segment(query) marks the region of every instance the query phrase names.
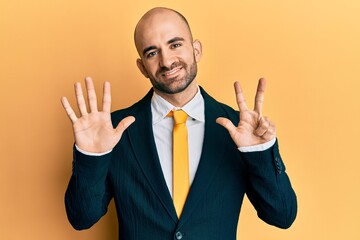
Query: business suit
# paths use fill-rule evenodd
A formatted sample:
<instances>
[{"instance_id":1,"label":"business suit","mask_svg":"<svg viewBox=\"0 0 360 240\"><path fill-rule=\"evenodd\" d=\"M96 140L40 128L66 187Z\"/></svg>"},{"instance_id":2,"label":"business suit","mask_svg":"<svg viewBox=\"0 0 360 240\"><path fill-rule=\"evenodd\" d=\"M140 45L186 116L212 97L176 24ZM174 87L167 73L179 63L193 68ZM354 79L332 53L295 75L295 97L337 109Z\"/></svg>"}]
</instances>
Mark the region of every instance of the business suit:
<instances>
[{"instance_id":1,"label":"business suit","mask_svg":"<svg viewBox=\"0 0 360 240\"><path fill-rule=\"evenodd\" d=\"M136 120L124 133L121 139L112 152L100 157L86 156L75 150L74 155L74 170L65 197L68 216L71 223L76 229L88 228L106 213L107 206L112 197L115 201L119 222L119 238L130 240L137 239L141 240L152 239L236 239L236 231L238 219L244 194L246 193L258 212L259 217L268 223L285 229L290 226L295 218L297 209L296 199L279 153L277 142L269 149L262 152L240 153L226 130L214 121L221 116L228 118L236 125L239 121L239 113L227 106L217 102L201 89L205 104L205 132L203 150L199 165L180 219L178 220L171 198L162 173L152 132L151 113L151 91L141 100L130 108L114 112L111 117L115 127L120 120L129 115L135 116Z\"/></svg>"}]
</instances>

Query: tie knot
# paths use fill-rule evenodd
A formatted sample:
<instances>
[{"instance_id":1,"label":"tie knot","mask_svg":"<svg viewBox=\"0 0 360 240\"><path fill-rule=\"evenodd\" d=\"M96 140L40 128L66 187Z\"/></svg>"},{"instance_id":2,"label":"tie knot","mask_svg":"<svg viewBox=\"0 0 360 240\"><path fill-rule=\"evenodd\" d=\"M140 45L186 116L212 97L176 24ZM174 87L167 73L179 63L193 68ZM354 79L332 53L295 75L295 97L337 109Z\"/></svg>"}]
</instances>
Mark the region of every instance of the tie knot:
<instances>
[{"instance_id":1,"label":"tie knot","mask_svg":"<svg viewBox=\"0 0 360 240\"><path fill-rule=\"evenodd\" d=\"M174 110L176 111L172 111L169 113L173 116L175 124L182 124L186 122L188 116L187 113L182 110Z\"/></svg>"}]
</instances>

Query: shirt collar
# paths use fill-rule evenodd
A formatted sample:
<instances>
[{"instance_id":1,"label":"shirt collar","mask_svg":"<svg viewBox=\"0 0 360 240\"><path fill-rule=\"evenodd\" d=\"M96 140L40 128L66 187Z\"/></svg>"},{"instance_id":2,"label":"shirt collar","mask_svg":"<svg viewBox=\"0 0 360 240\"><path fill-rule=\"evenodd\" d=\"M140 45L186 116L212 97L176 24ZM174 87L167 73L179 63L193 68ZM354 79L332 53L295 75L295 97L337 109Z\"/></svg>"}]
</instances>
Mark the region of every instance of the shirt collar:
<instances>
[{"instance_id":1,"label":"shirt collar","mask_svg":"<svg viewBox=\"0 0 360 240\"><path fill-rule=\"evenodd\" d=\"M182 107L180 108L174 106L168 102L163 98L154 92L152 98L151 102L152 114L153 125L157 124L158 123L167 116L168 113L172 110L176 110L181 109L187 113L189 117L194 118L192 119L197 120L203 122L205 121L204 104L204 100L201 94L199 86L197 86L197 92L195 96L194 96L192 100Z\"/></svg>"}]
</instances>

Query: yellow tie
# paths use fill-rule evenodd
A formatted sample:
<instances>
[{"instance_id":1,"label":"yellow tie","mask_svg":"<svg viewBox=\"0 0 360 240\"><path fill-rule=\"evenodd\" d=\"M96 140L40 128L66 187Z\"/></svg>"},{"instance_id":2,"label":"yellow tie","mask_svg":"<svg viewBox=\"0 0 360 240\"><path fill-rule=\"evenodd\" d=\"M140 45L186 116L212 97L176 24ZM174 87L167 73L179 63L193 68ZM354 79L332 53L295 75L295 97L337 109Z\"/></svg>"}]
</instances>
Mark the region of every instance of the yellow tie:
<instances>
[{"instance_id":1,"label":"yellow tie","mask_svg":"<svg viewBox=\"0 0 360 240\"><path fill-rule=\"evenodd\" d=\"M180 110L176 110L169 113L170 117L172 115L174 119L173 140L173 198L174 204L178 217L180 217L181 213L187 197L190 186L189 174L188 151L188 135L187 131L186 122L188 115L184 111Z\"/></svg>"}]
</instances>

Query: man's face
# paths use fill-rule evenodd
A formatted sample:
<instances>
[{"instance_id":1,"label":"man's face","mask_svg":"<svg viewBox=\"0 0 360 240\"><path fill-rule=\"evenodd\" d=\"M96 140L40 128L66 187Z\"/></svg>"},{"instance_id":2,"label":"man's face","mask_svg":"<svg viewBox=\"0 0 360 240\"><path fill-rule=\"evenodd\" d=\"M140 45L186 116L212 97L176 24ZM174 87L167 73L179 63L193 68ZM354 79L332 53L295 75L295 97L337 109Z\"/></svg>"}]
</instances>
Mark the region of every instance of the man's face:
<instances>
[{"instance_id":1,"label":"man's face","mask_svg":"<svg viewBox=\"0 0 360 240\"><path fill-rule=\"evenodd\" d=\"M139 68L145 77L149 78L155 90L168 94L172 94L182 92L192 83L196 76L197 72L197 62L202 49L199 41L192 42L191 34L185 22L176 14L172 12L162 12L156 13L141 22L138 27L135 39L138 52L141 57L137 62Z\"/></svg>"}]
</instances>

